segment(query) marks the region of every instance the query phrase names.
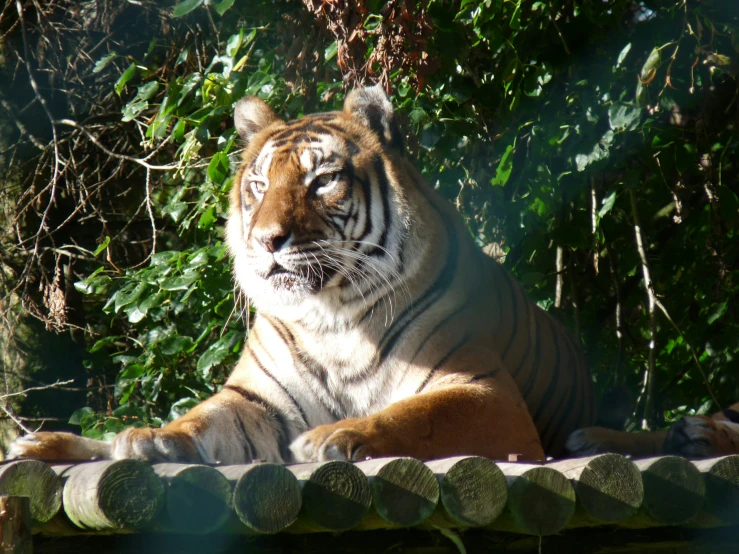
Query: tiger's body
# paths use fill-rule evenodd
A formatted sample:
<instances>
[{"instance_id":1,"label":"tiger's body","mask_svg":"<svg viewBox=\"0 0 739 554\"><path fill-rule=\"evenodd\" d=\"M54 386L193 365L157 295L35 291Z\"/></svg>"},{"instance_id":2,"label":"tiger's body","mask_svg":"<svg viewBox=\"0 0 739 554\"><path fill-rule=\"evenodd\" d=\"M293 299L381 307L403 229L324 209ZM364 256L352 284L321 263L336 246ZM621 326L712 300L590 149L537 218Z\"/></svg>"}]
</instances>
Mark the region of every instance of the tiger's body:
<instances>
[{"instance_id":1,"label":"tiger's body","mask_svg":"<svg viewBox=\"0 0 739 554\"><path fill-rule=\"evenodd\" d=\"M596 411L591 380L578 344L561 325L527 298L523 290L505 271L476 247L458 213L429 187L405 157L389 101L378 88L366 88L349 94L343 112L318 114L285 123L257 98L244 99L236 105L235 126L248 145L233 186L227 237L238 283L259 311L240 360L222 391L161 429L127 429L110 445L64 433L34 433L13 444L10 455L43 458L139 458L157 461L242 463L254 459L289 462L405 455L427 459L468 453L501 459L514 452L532 460L564 454L565 441L574 430L592 425Z\"/></svg>"}]
</instances>

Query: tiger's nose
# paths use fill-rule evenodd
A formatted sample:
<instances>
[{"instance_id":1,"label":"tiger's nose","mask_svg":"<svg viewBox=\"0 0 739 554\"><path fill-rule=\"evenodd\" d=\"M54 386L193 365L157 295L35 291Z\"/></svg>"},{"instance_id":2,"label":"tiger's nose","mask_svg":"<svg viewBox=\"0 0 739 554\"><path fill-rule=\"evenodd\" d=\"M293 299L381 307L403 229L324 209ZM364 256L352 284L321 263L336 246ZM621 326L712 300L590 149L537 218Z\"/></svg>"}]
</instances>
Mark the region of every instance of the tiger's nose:
<instances>
[{"instance_id":1,"label":"tiger's nose","mask_svg":"<svg viewBox=\"0 0 739 554\"><path fill-rule=\"evenodd\" d=\"M252 233L255 240L269 253L273 253L279 250L288 243L291 237L291 234L290 230L280 227L270 227L264 228L254 229Z\"/></svg>"}]
</instances>

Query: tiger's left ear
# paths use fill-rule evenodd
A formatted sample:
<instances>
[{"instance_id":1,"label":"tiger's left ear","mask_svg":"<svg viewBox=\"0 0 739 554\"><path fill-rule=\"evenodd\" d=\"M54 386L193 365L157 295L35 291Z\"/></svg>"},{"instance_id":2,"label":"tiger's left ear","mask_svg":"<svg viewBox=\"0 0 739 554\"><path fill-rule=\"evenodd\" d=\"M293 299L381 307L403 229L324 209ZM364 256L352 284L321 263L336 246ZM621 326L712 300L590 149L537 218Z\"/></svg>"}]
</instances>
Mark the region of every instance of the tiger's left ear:
<instances>
[{"instance_id":1,"label":"tiger's left ear","mask_svg":"<svg viewBox=\"0 0 739 554\"><path fill-rule=\"evenodd\" d=\"M367 87L353 90L345 99L344 112L372 131L386 147L395 149L402 153L404 149L404 141L395 117L392 105L380 84L371 87Z\"/></svg>"},{"instance_id":2,"label":"tiger's left ear","mask_svg":"<svg viewBox=\"0 0 739 554\"><path fill-rule=\"evenodd\" d=\"M236 103L234 113L234 122L236 130L243 140L248 144L254 135L275 121L279 120L279 116L263 101L257 97L253 96L243 98Z\"/></svg>"}]
</instances>

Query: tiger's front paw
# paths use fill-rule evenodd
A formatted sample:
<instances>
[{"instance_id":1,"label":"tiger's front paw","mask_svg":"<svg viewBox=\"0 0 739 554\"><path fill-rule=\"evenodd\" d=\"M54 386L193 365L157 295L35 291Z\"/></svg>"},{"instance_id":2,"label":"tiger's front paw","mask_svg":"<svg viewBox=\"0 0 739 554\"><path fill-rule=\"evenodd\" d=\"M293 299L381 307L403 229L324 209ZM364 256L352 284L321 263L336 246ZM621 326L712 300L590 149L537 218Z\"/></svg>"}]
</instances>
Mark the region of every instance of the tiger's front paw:
<instances>
[{"instance_id":1,"label":"tiger's front paw","mask_svg":"<svg viewBox=\"0 0 739 554\"><path fill-rule=\"evenodd\" d=\"M111 457L111 444L64 432L35 432L20 437L11 443L7 455L8 459L17 458L27 458L47 460L67 460L72 461L77 460L106 459Z\"/></svg>"},{"instance_id":2,"label":"tiger's front paw","mask_svg":"<svg viewBox=\"0 0 739 554\"><path fill-rule=\"evenodd\" d=\"M345 420L334 424L319 426L300 435L290 446L292 452L296 460L300 462L310 462L336 460L359 461L383 455L379 441L364 429L362 425Z\"/></svg>"},{"instance_id":3,"label":"tiger's front paw","mask_svg":"<svg viewBox=\"0 0 739 554\"><path fill-rule=\"evenodd\" d=\"M128 458L139 459L151 462L168 462L197 463L205 461L198 451L195 440L184 432L176 431L170 431L165 428L160 429L144 428L128 428L117 435L112 445L112 456L115 460Z\"/></svg>"},{"instance_id":4,"label":"tiger's front paw","mask_svg":"<svg viewBox=\"0 0 739 554\"><path fill-rule=\"evenodd\" d=\"M719 422L705 416L687 416L673 424L669 430L664 445L665 452L693 458L711 457L735 453L739 453L739 425L728 422Z\"/></svg>"}]
</instances>

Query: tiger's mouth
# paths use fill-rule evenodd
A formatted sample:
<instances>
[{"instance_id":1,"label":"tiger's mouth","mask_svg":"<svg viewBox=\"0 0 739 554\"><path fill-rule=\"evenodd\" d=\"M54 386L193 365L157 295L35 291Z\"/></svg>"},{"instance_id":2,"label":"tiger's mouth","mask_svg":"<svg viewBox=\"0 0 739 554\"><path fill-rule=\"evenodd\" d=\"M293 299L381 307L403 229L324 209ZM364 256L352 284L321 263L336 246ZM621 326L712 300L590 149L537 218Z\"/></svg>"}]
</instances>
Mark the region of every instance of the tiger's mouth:
<instances>
[{"instance_id":1,"label":"tiger's mouth","mask_svg":"<svg viewBox=\"0 0 739 554\"><path fill-rule=\"evenodd\" d=\"M294 291L296 292L301 291L315 293L319 291L329 282L335 271L320 264L303 264L294 266L281 263L277 261L273 261L272 266L262 276L265 280L269 282L275 290Z\"/></svg>"}]
</instances>

